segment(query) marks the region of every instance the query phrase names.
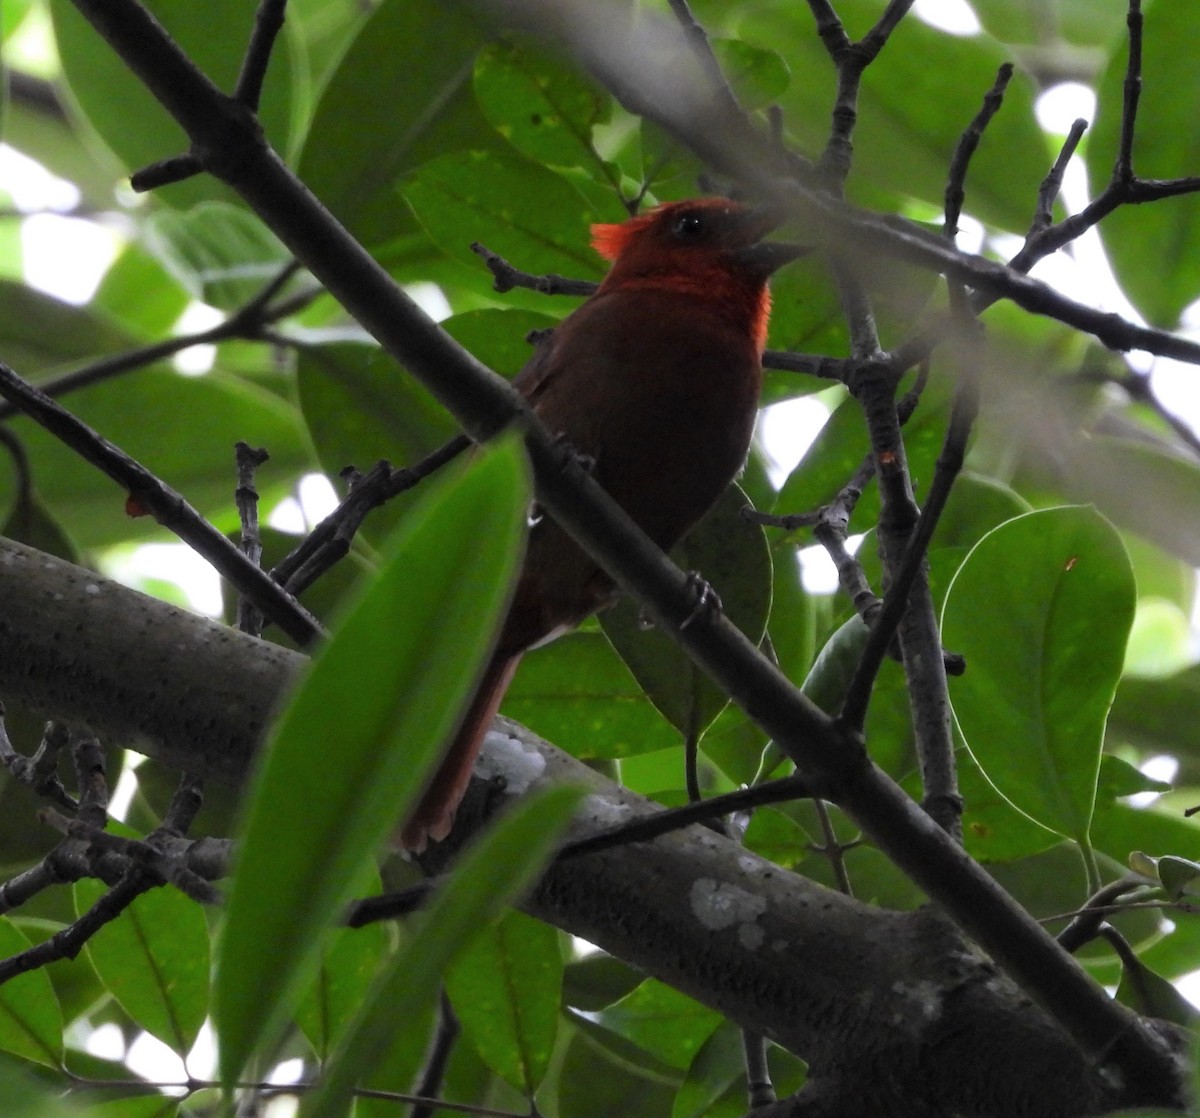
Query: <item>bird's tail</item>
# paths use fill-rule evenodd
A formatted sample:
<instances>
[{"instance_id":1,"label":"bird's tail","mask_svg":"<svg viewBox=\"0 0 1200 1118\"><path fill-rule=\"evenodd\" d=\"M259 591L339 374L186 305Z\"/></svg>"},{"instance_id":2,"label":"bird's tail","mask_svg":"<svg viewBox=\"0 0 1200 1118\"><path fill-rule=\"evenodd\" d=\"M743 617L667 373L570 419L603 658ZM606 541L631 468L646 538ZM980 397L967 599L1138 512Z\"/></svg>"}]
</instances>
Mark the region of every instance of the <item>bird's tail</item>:
<instances>
[{"instance_id":1,"label":"bird's tail","mask_svg":"<svg viewBox=\"0 0 1200 1118\"><path fill-rule=\"evenodd\" d=\"M445 838L452 828L456 811L467 789L480 748L520 660L520 654L497 654L489 662L453 741L422 798L401 831L401 844L404 849L419 853L424 849L429 839L439 841Z\"/></svg>"}]
</instances>

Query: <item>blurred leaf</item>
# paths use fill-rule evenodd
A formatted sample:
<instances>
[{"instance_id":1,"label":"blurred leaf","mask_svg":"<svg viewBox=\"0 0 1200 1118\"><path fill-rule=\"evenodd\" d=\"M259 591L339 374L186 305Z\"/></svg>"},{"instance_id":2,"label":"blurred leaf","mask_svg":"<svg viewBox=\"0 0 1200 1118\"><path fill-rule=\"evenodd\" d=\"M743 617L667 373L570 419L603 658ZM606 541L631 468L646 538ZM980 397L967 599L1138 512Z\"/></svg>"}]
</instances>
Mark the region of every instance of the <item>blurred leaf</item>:
<instances>
[{"instance_id":1,"label":"blurred leaf","mask_svg":"<svg viewBox=\"0 0 1200 1118\"><path fill-rule=\"evenodd\" d=\"M1135 602L1135 590L1130 563L1115 529L1091 508L1065 507L1026 514L996 527L968 554L951 587L942 616L945 645L964 653L970 669L950 689L955 717L972 754L996 789L1022 811L1054 831L1086 843L1093 806L1105 722L1119 676Z\"/></svg>"},{"instance_id":2,"label":"blurred leaf","mask_svg":"<svg viewBox=\"0 0 1200 1118\"><path fill-rule=\"evenodd\" d=\"M1141 534L1194 567L1200 565L1200 466L1191 458L1161 446L1139 440L1095 435L1074 444L1063 488L1073 500L1090 502L1120 527Z\"/></svg>"},{"instance_id":3,"label":"blurred leaf","mask_svg":"<svg viewBox=\"0 0 1200 1118\"><path fill-rule=\"evenodd\" d=\"M1160 201L1148 206L1125 206L1115 211L1098 226L1119 282L1134 304L1151 324L1172 329L1182 310L1200 294L1200 198L1193 194ZM1189 125L1200 111L1200 88L1194 80L1194 73L1177 44L1192 41L1200 34L1200 10L1193 4L1159 3L1146 11L1143 35L1143 72L1147 78L1140 94L1133 168L1140 177L1164 179L1187 176L1196 172L1196 149ZM1118 148L1128 50L1123 38L1113 40L1108 65L1099 82L1097 117L1086 153L1093 197L1108 183Z\"/></svg>"},{"instance_id":4,"label":"blurred leaf","mask_svg":"<svg viewBox=\"0 0 1200 1118\"><path fill-rule=\"evenodd\" d=\"M0 528L0 535L25 544L47 554L56 556L73 563L80 563L80 555L61 525L41 500L36 490L30 491L19 489L15 495L15 501L7 519Z\"/></svg>"},{"instance_id":5,"label":"blurred leaf","mask_svg":"<svg viewBox=\"0 0 1200 1118\"><path fill-rule=\"evenodd\" d=\"M467 9L430 0L383 0L360 28L326 84L312 118L297 174L344 225L366 246L376 246L414 228L397 199L394 187L399 178L435 155L499 144L479 111L470 85L475 56L483 40L483 28Z\"/></svg>"},{"instance_id":6,"label":"blurred leaf","mask_svg":"<svg viewBox=\"0 0 1200 1118\"><path fill-rule=\"evenodd\" d=\"M209 1011L209 936L205 915L196 902L170 886L163 886L142 894L115 920L105 926L87 942L88 957L105 986L137 1024L184 1058L188 1054ZM108 886L93 879L84 879L73 884L76 910L80 916L108 893Z\"/></svg>"},{"instance_id":7,"label":"blurred leaf","mask_svg":"<svg viewBox=\"0 0 1200 1118\"><path fill-rule=\"evenodd\" d=\"M1160 882L1170 898L1176 900L1200 894L1200 863L1174 855L1165 855L1157 861L1157 871Z\"/></svg>"},{"instance_id":8,"label":"blurred leaf","mask_svg":"<svg viewBox=\"0 0 1200 1118\"><path fill-rule=\"evenodd\" d=\"M712 1033L697 1052L677 1093L672 1111L672 1118L705 1118L713 1113L713 1106L733 1083L746 1080L746 1060L742 1030L731 1022L725 1021ZM744 1113L745 1101L743 1092L738 1113Z\"/></svg>"},{"instance_id":9,"label":"blurred leaf","mask_svg":"<svg viewBox=\"0 0 1200 1118\"><path fill-rule=\"evenodd\" d=\"M189 301L188 294L147 250L135 243L126 246L105 273L92 301L92 305L138 337L156 341L176 323Z\"/></svg>"},{"instance_id":10,"label":"blurred leaf","mask_svg":"<svg viewBox=\"0 0 1200 1118\"><path fill-rule=\"evenodd\" d=\"M267 283L275 278L292 255L255 216L224 202L205 202L184 212L164 211L152 215L146 226L145 244L168 271L195 299L228 312L236 310L254 298Z\"/></svg>"},{"instance_id":11,"label":"blurred leaf","mask_svg":"<svg viewBox=\"0 0 1200 1118\"><path fill-rule=\"evenodd\" d=\"M539 1087L548 1068L556 1036L564 968L555 928L516 911L509 911L485 928L446 972L446 989L466 1036L489 1066L512 1086L530 1098Z\"/></svg>"},{"instance_id":12,"label":"blurred leaf","mask_svg":"<svg viewBox=\"0 0 1200 1118\"><path fill-rule=\"evenodd\" d=\"M531 887L573 815L581 797L580 789L561 785L535 793L513 806L469 848L422 914L419 925L374 986L343 1046L330 1062L320 1088L306 1099L302 1113L315 1116L333 1113L346 1104L354 1085L368 1075L388 1048L395 1031L435 997L443 970L478 937L498 911Z\"/></svg>"},{"instance_id":13,"label":"blurred leaf","mask_svg":"<svg viewBox=\"0 0 1200 1118\"><path fill-rule=\"evenodd\" d=\"M134 339L105 316L88 307L78 307L32 288L10 281L0 281L0 348L4 362L27 380L38 381L42 374L133 347Z\"/></svg>"},{"instance_id":14,"label":"blurred leaf","mask_svg":"<svg viewBox=\"0 0 1200 1118\"><path fill-rule=\"evenodd\" d=\"M336 921L379 844L415 801L479 672L509 592L528 499L521 449L509 440L423 494L420 511L390 543L382 572L357 600L320 653L278 723L264 755L252 794L230 897L216 990L223 1078L234 1079L259 1043L272 1038L294 1006L299 987L314 976L321 933ZM477 548L478 538L490 539L488 550Z\"/></svg>"},{"instance_id":15,"label":"blurred leaf","mask_svg":"<svg viewBox=\"0 0 1200 1118\"><path fill-rule=\"evenodd\" d=\"M736 483L730 483L717 503L672 551L673 561L683 569L697 572L717 594L723 614L755 644L762 638L771 605L771 559L763 529L741 516L749 500ZM701 735L728 702L727 697L668 635L656 629L644 629L640 623L640 606L625 597L600 615L605 633L655 705L684 738Z\"/></svg>"},{"instance_id":16,"label":"blurred leaf","mask_svg":"<svg viewBox=\"0 0 1200 1118\"><path fill-rule=\"evenodd\" d=\"M1167 678L1124 677L1119 683L1108 724L1107 735L1112 744L1124 743L1132 745L1147 753L1180 754L1193 773L1200 770L1200 714L1200 665L1195 665Z\"/></svg>"},{"instance_id":17,"label":"blurred leaf","mask_svg":"<svg viewBox=\"0 0 1200 1118\"><path fill-rule=\"evenodd\" d=\"M185 134L143 84L68 0L50 0L57 48L71 96L90 125L121 162L127 173L159 160L183 153L188 145ZM235 86L244 50L254 26L253 10L241 0L208 0L200 6L188 0L148 0L147 7L187 55L220 89L231 93ZM270 143L286 155L290 139L293 81L292 62L286 29L271 59L270 80L266 82L258 115ZM200 175L155 191L156 200L184 208L204 199L219 197L235 200L233 192L210 175Z\"/></svg>"},{"instance_id":18,"label":"blurred leaf","mask_svg":"<svg viewBox=\"0 0 1200 1118\"><path fill-rule=\"evenodd\" d=\"M1116 48L1119 44L1117 38L1124 25L1124 9L1119 5L1098 5L1092 0L1056 0L1051 4L1043 0L973 0L972 6L987 32L1005 43L1029 43L1052 49L1057 46L1104 45Z\"/></svg>"},{"instance_id":19,"label":"blurred leaf","mask_svg":"<svg viewBox=\"0 0 1200 1118\"><path fill-rule=\"evenodd\" d=\"M791 75L787 63L779 53L736 39L715 39L710 44L725 76L744 108L751 110L759 109L778 100L786 91L791 82Z\"/></svg>"},{"instance_id":20,"label":"blurred leaf","mask_svg":"<svg viewBox=\"0 0 1200 1118\"><path fill-rule=\"evenodd\" d=\"M602 952L596 952L568 963L564 971L562 990L563 1004L585 1011L592 1011L611 1004L629 993L644 980L644 976L622 961Z\"/></svg>"}]
</instances>

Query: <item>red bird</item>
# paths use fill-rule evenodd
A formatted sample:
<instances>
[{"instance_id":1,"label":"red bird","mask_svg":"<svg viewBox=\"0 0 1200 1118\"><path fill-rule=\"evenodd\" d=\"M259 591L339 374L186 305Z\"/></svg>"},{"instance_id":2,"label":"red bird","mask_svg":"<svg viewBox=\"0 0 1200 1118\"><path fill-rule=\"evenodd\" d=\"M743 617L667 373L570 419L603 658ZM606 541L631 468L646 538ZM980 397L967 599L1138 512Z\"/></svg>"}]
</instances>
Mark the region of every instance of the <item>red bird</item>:
<instances>
[{"instance_id":1,"label":"red bird","mask_svg":"<svg viewBox=\"0 0 1200 1118\"><path fill-rule=\"evenodd\" d=\"M710 198L663 205L621 224L592 226L592 245L613 264L596 293L555 328L514 382L546 427L594 462L594 477L657 545L668 550L708 511L744 464L757 413L770 302L767 279L776 268L803 253L795 246L759 241L779 222L728 199ZM401 834L404 847L416 851L448 835L483 740L524 651L574 626L616 597L613 581L553 521L543 516L531 530L523 570L494 652L445 759Z\"/></svg>"}]
</instances>

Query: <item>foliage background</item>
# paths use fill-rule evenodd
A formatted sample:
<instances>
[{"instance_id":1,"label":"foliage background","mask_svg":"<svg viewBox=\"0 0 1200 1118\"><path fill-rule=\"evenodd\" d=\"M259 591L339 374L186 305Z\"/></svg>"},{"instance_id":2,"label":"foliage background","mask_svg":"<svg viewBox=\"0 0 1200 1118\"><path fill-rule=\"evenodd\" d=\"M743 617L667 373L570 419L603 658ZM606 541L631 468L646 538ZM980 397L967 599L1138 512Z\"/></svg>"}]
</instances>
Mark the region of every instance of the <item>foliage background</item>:
<instances>
[{"instance_id":1,"label":"foliage background","mask_svg":"<svg viewBox=\"0 0 1200 1118\"><path fill-rule=\"evenodd\" d=\"M1200 539L1200 472L1157 413L1119 390L1124 363L1077 332L1000 304L988 312L984 411L967 467L929 557L939 599L955 584L946 626L981 658L1019 633L1042 633L1042 645L980 674L1015 692L1043 671L1063 558L1049 531L966 555L994 528L1027 511L1091 501L1120 533L1086 521L1113 558L1084 592L1091 627L1069 639L1112 660L1111 681L1065 670L998 740L970 733L967 695L952 693L972 751L962 754L966 844L1036 916L1069 912L1085 898L1084 848L1110 878L1133 852L1190 855L1196 830L1180 811L1196 801L1200 680L1189 633ZM566 65L523 41L492 42L470 15L432 0L293 0L261 110L266 134L315 192L402 284L437 284L450 309L445 327L494 370L515 374L529 353L525 335L567 313L576 301L517 290L500 296L469 245L478 239L523 270L598 279L602 265L587 247L589 223L623 218L623 199L688 197L702 170L688 154ZM288 255L230 191L204 175L140 198L127 191L128 171L183 149L182 134L65 0L8 0L7 36L47 35L55 47L41 74L16 73L4 106L4 140L79 187L75 218L114 229L122 247L92 298L74 307L27 284L17 211L0 221L0 358L36 383L162 338L196 300L231 314L276 274ZM159 474L226 532L236 528L232 446L239 438L271 452L257 479L266 507L292 492L303 473L418 460L454 432L452 420L320 293L261 338L221 341L205 376L184 376L166 360L69 394L70 409ZM447 989L466 1029L445 1081L449 1096L519 1108L534 1090L544 1114L741 1114L736 1029L713 1012L605 957L580 958L560 934L513 913L496 922L451 972ZM1059 146L1035 124L1038 91L1068 77L1094 86L1099 108L1082 150L1096 190L1107 180L1115 148L1125 61L1122 4L974 1L981 33L955 38L907 17L864 80L849 197L865 206L933 223L940 212L950 153L1002 60L1016 58L1019 71L971 166L966 206L995 247L1027 230L1038 186ZM701 744L706 792L754 780L765 741L738 711L721 706L671 651L633 638L632 610L529 656L504 711L583 759L618 770L627 785L671 804L682 799L681 726L716 718ZM144 1030L183 1056L209 1013L209 919L182 897L158 891L93 942L83 963L59 963L0 990L0 1049L24 1062L93 1079L124 1078L122 1062L85 1053L87 1035L113 1024L127 1043ZM805 592L794 556L805 537L743 526L731 506L706 536L727 541L701 565L732 609L763 630L786 673L818 694L836 668L849 603ZM0 471L2 533L81 562L107 562L124 548L163 536L150 520L125 517L123 493L26 419L9 422L27 468ZM693 6L748 108L778 105L793 144L818 152L826 138L835 77L803 4L697 2ZM1196 198L1120 210L1101 229L1124 292L1149 323L1175 329L1200 288ZM1177 46L1200 35L1195 7L1163 0L1147 6L1146 79L1136 152L1141 174L1188 174L1198 86ZM834 496L869 447L856 404L824 380L779 371L768 375L769 402L820 393L832 415L795 470L776 485L757 450L740 484L759 510L805 512ZM777 278L771 348L841 356L849 346L834 287L818 259ZM183 47L222 88L232 88L254 14L247 0L160 0L150 5ZM325 1003L303 1007L287 1056L326 1056L390 941L378 929L331 945ZM806 804L759 811L745 839L750 848L833 885L831 865L809 847L820 831ZM1156 974L1175 979L1200 961L1195 920L1140 911L1122 918L1122 930ZM901 672L885 665L867 723L872 757L911 785L913 757ZM939 357L931 386L904 437L917 489L931 478L945 425L954 366ZM405 496L368 522L351 558L304 599L328 618L416 501ZM885 346L900 342L935 291L932 278L884 264L873 278ZM28 793L5 783L0 854L8 877L42 854ZM914 887L869 846L846 855L857 896L891 907L919 903ZM1011 743L1060 724L1060 712L1096 701L1092 723L1026 771L1007 762ZM66 894L46 894L0 928L15 949L74 918ZM164 809L165 774L143 765L127 823L145 832ZM151 1095L91 1107L97 1114L203 1113L213 1099L200 1091L181 1104ZM382 1086L406 1088L419 1064L425 1037L414 1025L378 1074ZM1176 788L1146 809L1126 797L1153 788L1137 766L1159 753L1178 759ZM869 28L883 5L857 0L837 5L852 36ZM878 498L869 491L854 514L869 571ZM1122 968L1109 948L1090 947L1086 961L1102 982L1118 983ZM216 797L198 829L224 833L231 810ZM799 1082L799 1064L775 1049L781 1087ZM1048 786L1077 802L1062 814L1040 808ZM267 564L291 542L268 531ZM85 906L98 885L79 883L73 905ZM1136 588L1133 641L1120 669ZM15 711L11 734L35 735ZM506 1012L471 1010L501 996Z\"/></svg>"}]
</instances>

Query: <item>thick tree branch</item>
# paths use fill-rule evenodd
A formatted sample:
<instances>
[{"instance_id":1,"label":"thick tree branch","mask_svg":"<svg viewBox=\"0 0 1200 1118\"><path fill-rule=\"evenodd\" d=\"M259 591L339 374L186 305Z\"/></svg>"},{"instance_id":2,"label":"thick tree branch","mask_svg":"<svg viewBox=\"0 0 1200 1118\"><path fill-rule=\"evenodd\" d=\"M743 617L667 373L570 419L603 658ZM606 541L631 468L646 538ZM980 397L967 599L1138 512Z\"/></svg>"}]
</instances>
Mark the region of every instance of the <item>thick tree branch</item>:
<instances>
[{"instance_id":1,"label":"thick tree branch","mask_svg":"<svg viewBox=\"0 0 1200 1118\"><path fill-rule=\"evenodd\" d=\"M1147 1095L1134 1083L1124 1095L1047 1015L1036 1009L934 911L888 913L792 875L701 826L655 839L579 854L557 863L526 906L533 914L581 935L806 1057L818 1075L876 1100L860 1113L1027 1113L1033 1082L1043 1113L1084 1114ZM0 692L33 706L48 704L103 729L106 739L139 745L151 757L213 779L240 782L264 728L264 712L278 705L303 665L304 657L242 635L19 545L1 541L0 557ZM506 734L489 735L481 767L451 841L434 856L444 860L513 797L547 782L571 780L591 790L572 836L582 840L620 823L655 819L660 810L511 723L502 722ZM944 845L945 837L914 806L913 814ZM131 885L114 894L113 906L133 898ZM507 780L505 794L495 794L498 775ZM79 940L71 939L55 949L74 949Z\"/></svg>"}]
</instances>

